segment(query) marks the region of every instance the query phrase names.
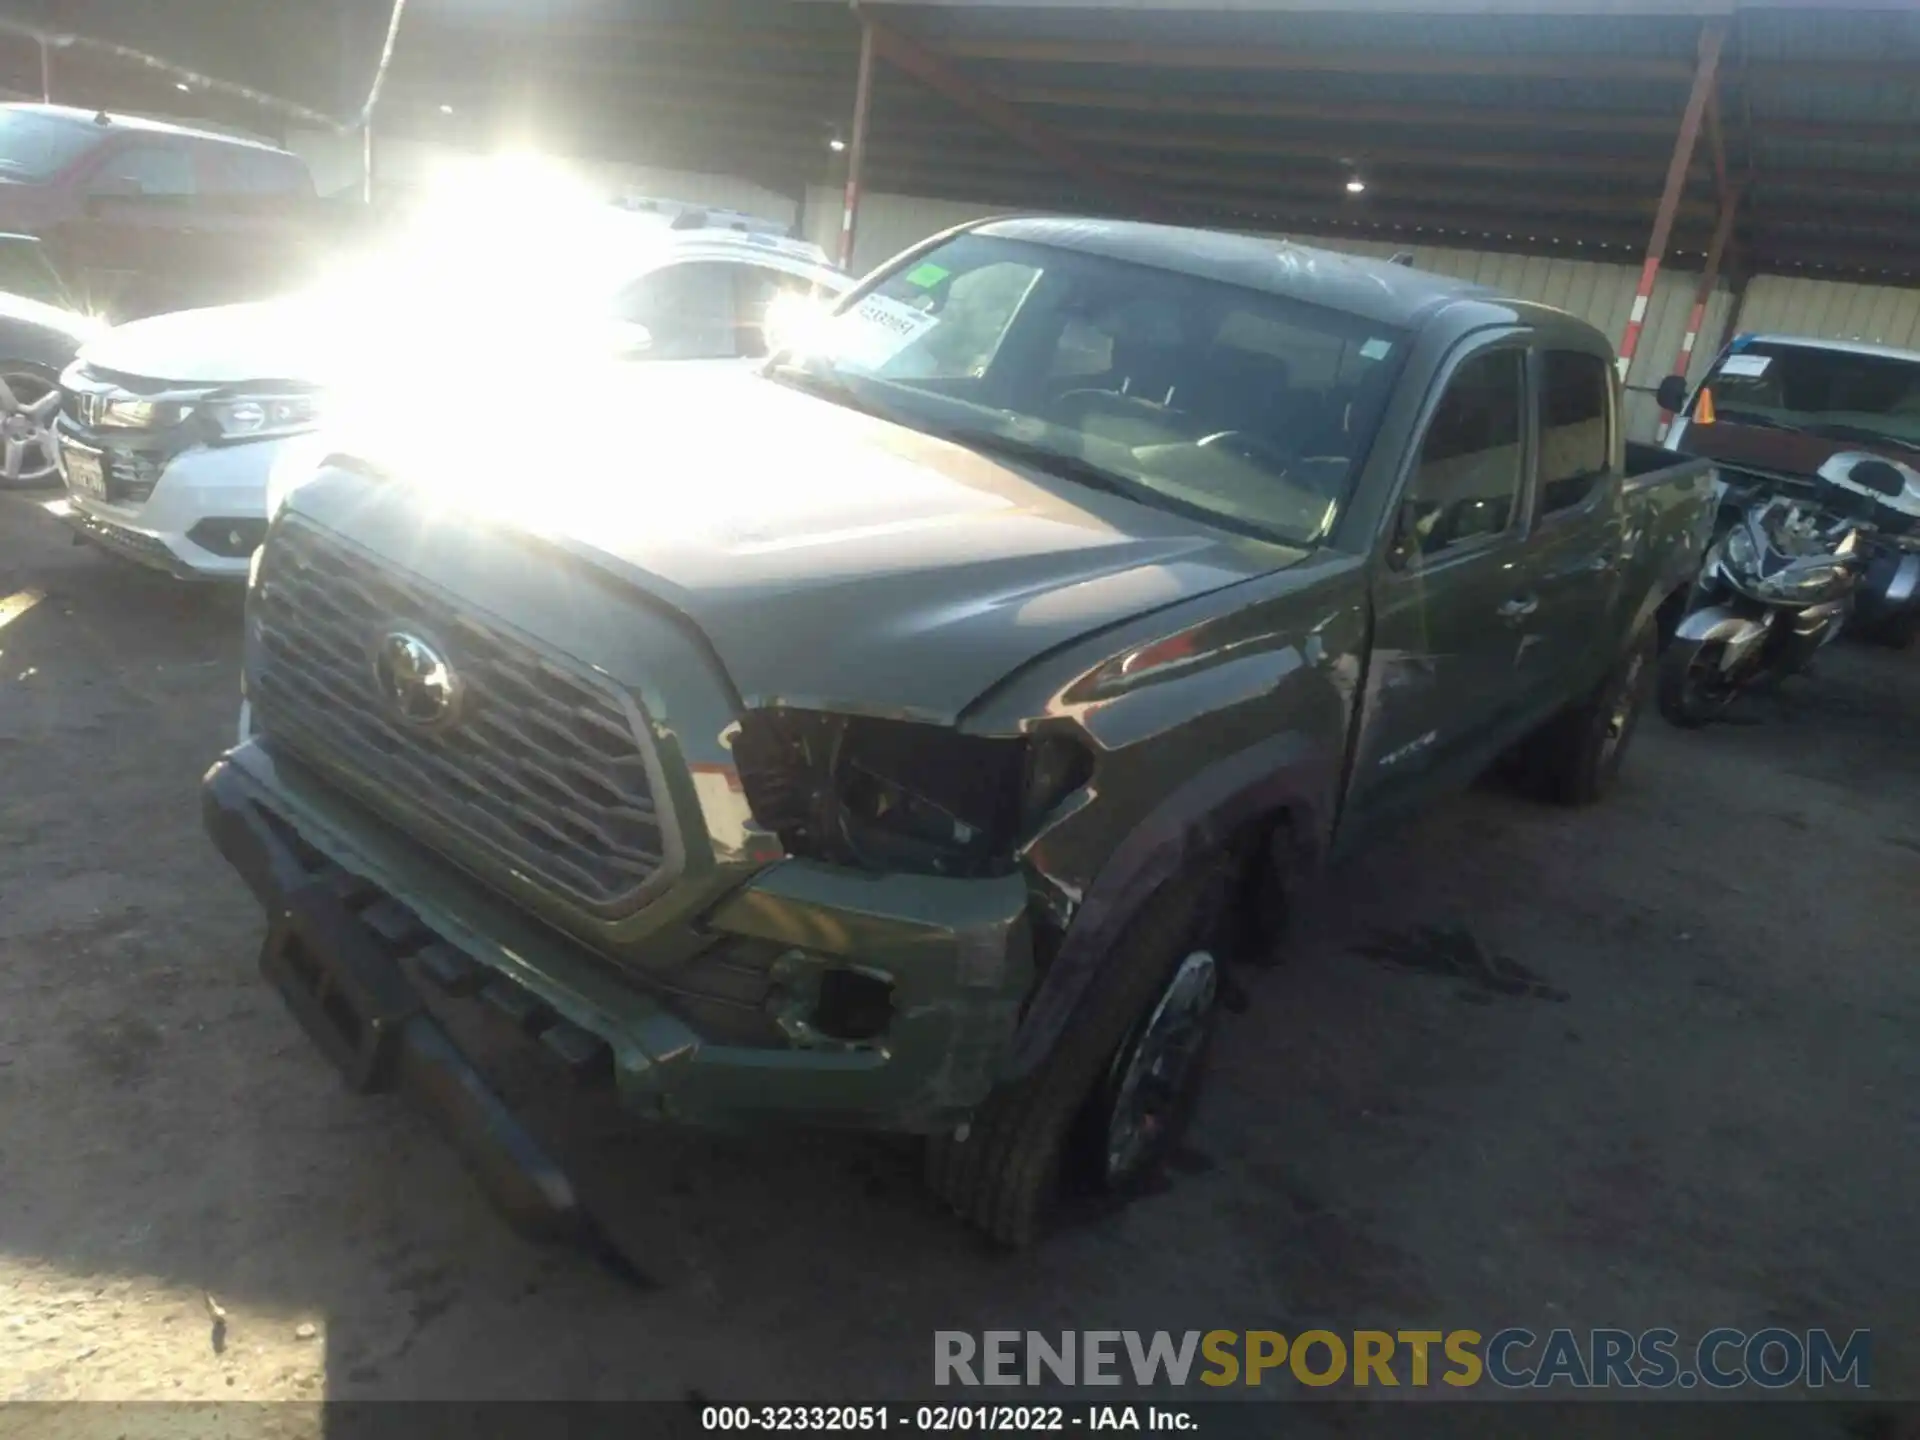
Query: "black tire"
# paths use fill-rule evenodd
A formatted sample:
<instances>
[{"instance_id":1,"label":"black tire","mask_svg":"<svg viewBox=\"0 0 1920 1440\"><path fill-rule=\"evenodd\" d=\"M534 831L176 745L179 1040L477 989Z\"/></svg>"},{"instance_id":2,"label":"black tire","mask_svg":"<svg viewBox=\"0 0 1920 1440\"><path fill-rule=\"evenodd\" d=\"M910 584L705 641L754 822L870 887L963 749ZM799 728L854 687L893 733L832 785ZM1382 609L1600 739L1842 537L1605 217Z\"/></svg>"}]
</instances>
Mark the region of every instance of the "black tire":
<instances>
[{"instance_id":1,"label":"black tire","mask_svg":"<svg viewBox=\"0 0 1920 1440\"><path fill-rule=\"evenodd\" d=\"M1090 1178L1078 1170L1085 1109L1113 1070L1114 1057L1152 1007L1205 925L1204 896L1214 890L1205 876L1170 881L1128 929L1118 953L1050 1053L1031 1074L995 1089L962 1129L930 1138L925 1155L925 1179L931 1191L967 1222L1004 1247L1024 1248L1044 1234L1069 1179L1077 1184ZM1177 1134L1171 1128L1154 1154L1129 1177L1137 1183L1163 1161ZM1205 1063L1204 1048L1181 1106L1188 1113Z\"/></svg>"},{"instance_id":2,"label":"black tire","mask_svg":"<svg viewBox=\"0 0 1920 1440\"><path fill-rule=\"evenodd\" d=\"M1709 688L1702 680L1707 667L1717 666L1717 642L1677 640L1661 658L1658 679L1658 704L1663 717L1676 726L1687 729L1701 728L1719 719L1730 705L1734 693L1731 688Z\"/></svg>"},{"instance_id":3,"label":"black tire","mask_svg":"<svg viewBox=\"0 0 1920 1440\"><path fill-rule=\"evenodd\" d=\"M1550 722L1528 744L1524 768L1532 788L1543 798L1562 805L1583 806L1597 802L1612 788L1638 723L1659 658L1658 635L1651 626L1638 633L1592 695Z\"/></svg>"}]
</instances>

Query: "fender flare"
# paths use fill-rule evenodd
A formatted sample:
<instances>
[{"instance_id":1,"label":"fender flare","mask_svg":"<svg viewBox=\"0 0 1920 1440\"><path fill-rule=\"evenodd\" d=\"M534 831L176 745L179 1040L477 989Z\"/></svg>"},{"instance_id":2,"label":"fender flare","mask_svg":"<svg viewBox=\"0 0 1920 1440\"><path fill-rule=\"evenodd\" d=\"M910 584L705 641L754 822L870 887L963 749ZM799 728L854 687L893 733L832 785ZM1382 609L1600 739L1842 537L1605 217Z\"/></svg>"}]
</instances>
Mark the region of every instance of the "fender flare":
<instances>
[{"instance_id":1,"label":"fender flare","mask_svg":"<svg viewBox=\"0 0 1920 1440\"><path fill-rule=\"evenodd\" d=\"M1008 1076L1026 1075L1044 1059L1112 960L1118 938L1165 885L1198 854L1223 843L1247 823L1285 811L1291 818L1295 844L1307 864L1324 854L1343 758L1297 734L1284 734L1237 752L1186 779L1119 843L1088 889L1016 1031L1007 1065Z\"/></svg>"}]
</instances>

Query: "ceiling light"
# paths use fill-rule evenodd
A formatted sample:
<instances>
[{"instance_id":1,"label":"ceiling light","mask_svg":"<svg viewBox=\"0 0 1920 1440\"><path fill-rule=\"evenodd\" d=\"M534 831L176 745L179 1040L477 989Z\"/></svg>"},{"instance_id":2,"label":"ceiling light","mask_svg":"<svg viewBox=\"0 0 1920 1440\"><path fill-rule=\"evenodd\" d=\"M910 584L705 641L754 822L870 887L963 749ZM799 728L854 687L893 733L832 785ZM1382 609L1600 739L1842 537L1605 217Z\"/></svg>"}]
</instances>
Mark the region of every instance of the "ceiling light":
<instances>
[{"instance_id":1,"label":"ceiling light","mask_svg":"<svg viewBox=\"0 0 1920 1440\"><path fill-rule=\"evenodd\" d=\"M1346 181L1345 189L1350 194L1362 194L1367 188L1365 182L1357 176Z\"/></svg>"},{"instance_id":2,"label":"ceiling light","mask_svg":"<svg viewBox=\"0 0 1920 1440\"><path fill-rule=\"evenodd\" d=\"M440 113L444 115L450 115L454 113L454 108L451 104L441 103L438 107Z\"/></svg>"},{"instance_id":3,"label":"ceiling light","mask_svg":"<svg viewBox=\"0 0 1920 1440\"><path fill-rule=\"evenodd\" d=\"M178 91L185 92L190 92L191 86L186 82L180 81L175 83L175 87Z\"/></svg>"},{"instance_id":4,"label":"ceiling light","mask_svg":"<svg viewBox=\"0 0 1920 1440\"><path fill-rule=\"evenodd\" d=\"M846 143L842 138L835 136L829 140L828 145L829 149L836 153L844 152L847 147Z\"/></svg>"}]
</instances>

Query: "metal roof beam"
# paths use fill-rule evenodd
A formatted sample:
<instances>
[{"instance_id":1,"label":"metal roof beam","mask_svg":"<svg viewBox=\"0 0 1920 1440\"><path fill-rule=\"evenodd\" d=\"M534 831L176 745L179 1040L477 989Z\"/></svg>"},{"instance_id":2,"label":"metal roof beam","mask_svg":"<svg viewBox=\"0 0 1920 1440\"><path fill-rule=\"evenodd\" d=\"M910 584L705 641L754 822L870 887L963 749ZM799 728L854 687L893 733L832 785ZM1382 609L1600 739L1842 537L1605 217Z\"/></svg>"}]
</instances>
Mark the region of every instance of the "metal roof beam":
<instances>
[{"instance_id":1,"label":"metal roof beam","mask_svg":"<svg viewBox=\"0 0 1920 1440\"><path fill-rule=\"evenodd\" d=\"M1774 169L1761 166L1754 178L1754 185L1769 193L1781 190L1811 190L1821 192L1823 197L1837 197L1854 192L1889 199L1911 200L1916 194L1913 172L1896 170Z\"/></svg>"},{"instance_id":2,"label":"metal roof beam","mask_svg":"<svg viewBox=\"0 0 1920 1440\"><path fill-rule=\"evenodd\" d=\"M1512 213L1595 213L1650 221L1659 205L1659 193L1622 194L1592 189L1571 190L1528 187L1523 191L1472 189L1450 184L1394 179L1390 181L1371 180L1364 200L1347 201L1344 208L1359 221L1372 209L1406 203L1483 204ZM1310 198L1330 198L1328 185L1305 184L1296 176L1163 160L1118 165L1122 172L1160 181L1192 180L1278 195L1309 193ZM1718 213L1712 200L1682 200L1681 214L1708 222Z\"/></svg>"},{"instance_id":3,"label":"metal roof beam","mask_svg":"<svg viewBox=\"0 0 1920 1440\"><path fill-rule=\"evenodd\" d=\"M1562 132L1670 136L1679 119L1677 111L1621 113L1583 109L1524 110L1489 106L1427 104L1411 105L1308 101L1201 93L1177 93L1024 85L999 86L999 93L1014 104L1115 111L1127 113L1273 119L1328 123L1550 130Z\"/></svg>"},{"instance_id":4,"label":"metal roof beam","mask_svg":"<svg viewBox=\"0 0 1920 1440\"><path fill-rule=\"evenodd\" d=\"M990 127L1089 187L1112 195L1150 214L1156 207L1153 200L1126 178L1090 157L1076 142L1043 123L1026 116L977 81L957 70L942 57L890 26L863 13L864 22L870 27L876 54Z\"/></svg>"},{"instance_id":5,"label":"metal roof beam","mask_svg":"<svg viewBox=\"0 0 1920 1440\"><path fill-rule=\"evenodd\" d=\"M1377 49L1317 50L1254 45L1181 45L1149 41L1030 39L962 36L941 39L940 53L958 59L1171 69L1354 74L1389 74L1548 79L1687 81L1694 73L1692 60L1645 56L1407 51Z\"/></svg>"},{"instance_id":6,"label":"metal roof beam","mask_svg":"<svg viewBox=\"0 0 1920 1440\"><path fill-rule=\"evenodd\" d=\"M1400 165L1434 171L1463 168L1505 170L1540 170L1648 178L1662 174L1664 156L1657 152L1638 157L1541 151L1474 151L1455 148L1416 148L1242 135L1081 127L1062 132L1079 143L1152 150L1160 154L1182 151L1275 158L1330 159L1360 165ZM1696 167L1702 180L1710 173L1703 167Z\"/></svg>"},{"instance_id":7,"label":"metal roof beam","mask_svg":"<svg viewBox=\"0 0 1920 1440\"><path fill-rule=\"evenodd\" d=\"M1256 45L1173 44L1144 40L1100 40L955 36L940 40L940 53L954 58L1019 63L1229 71L1438 76L1513 79L1690 82L1695 73L1694 60L1672 56L1382 49L1305 49ZM1832 60L1772 59L1750 61L1745 72L1756 80L1845 84L1880 83L1910 85L1920 79L1920 61L1901 59Z\"/></svg>"}]
</instances>

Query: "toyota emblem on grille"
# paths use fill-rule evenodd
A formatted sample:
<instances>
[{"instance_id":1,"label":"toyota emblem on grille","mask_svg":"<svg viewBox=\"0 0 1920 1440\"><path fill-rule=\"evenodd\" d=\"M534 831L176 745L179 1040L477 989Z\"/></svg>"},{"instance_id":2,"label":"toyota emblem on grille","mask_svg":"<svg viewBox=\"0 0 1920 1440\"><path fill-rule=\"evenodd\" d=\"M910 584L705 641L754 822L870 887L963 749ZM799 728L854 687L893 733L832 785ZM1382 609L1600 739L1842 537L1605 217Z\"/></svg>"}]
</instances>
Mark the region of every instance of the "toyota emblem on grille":
<instances>
[{"instance_id":1,"label":"toyota emblem on grille","mask_svg":"<svg viewBox=\"0 0 1920 1440\"><path fill-rule=\"evenodd\" d=\"M405 723L424 730L448 724L456 714L461 693L460 682L443 654L429 640L403 630L385 633L375 644L372 657L374 675L380 690L394 713Z\"/></svg>"}]
</instances>

